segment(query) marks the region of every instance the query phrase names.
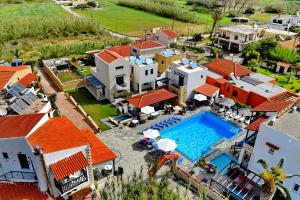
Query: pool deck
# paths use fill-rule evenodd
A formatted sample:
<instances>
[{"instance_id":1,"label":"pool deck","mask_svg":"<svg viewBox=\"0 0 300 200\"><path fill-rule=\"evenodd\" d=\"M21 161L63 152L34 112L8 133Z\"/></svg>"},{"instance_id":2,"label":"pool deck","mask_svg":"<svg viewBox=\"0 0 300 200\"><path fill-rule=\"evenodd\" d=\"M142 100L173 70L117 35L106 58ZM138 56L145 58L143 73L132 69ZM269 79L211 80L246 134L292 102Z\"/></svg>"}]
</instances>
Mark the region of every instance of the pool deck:
<instances>
[{"instance_id":1,"label":"pool deck","mask_svg":"<svg viewBox=\"0 0 300 200\"><path fill-rule=\"evenodd\" d=\"M138 125L137 127L133 128L125 126L114 128L97 135L100 139L112 149L118 156L116 160L116 167L124 167L124 175L130 176L135 172L139 172L142 166L146 177L149 165L149 156L151 157L149 150L141 148L138 143L143 137L141 131L154 124L172 117L174 113L170 115L161 115L156 119L152 120L148 120L145 124ZM229 141L224 141L219 144L215 146L214 151L209 154L206 159L209 161L222 152L229 152L230 148L234 143L243 139L244 137L244 132L233 139ZM193 170L197 177L210 179L214 175L205 173L200 167L196 167L194 163L190 162L188 159L184 158L183 162L178 166L187 171ZM211 107L201 107L193 111L188 111L184 116L183 114L182 119L185 119L197 113L205 111L211 111ZM159 171L158 175L162 174L170 169L165 166ZM173 181L171 185L175 188L179 185Z\"/></svg>"}]
</instances>

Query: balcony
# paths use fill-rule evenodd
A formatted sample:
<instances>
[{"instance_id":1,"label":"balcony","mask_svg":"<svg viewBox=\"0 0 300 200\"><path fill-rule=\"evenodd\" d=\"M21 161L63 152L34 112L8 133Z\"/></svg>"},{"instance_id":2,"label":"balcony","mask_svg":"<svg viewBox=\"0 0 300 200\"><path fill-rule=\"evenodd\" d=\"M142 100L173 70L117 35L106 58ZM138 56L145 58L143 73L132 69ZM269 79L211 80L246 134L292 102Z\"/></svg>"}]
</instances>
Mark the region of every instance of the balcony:
<instances>
[{"instance_id":1,"label":"balcony","mask_svg":"<svg viewBox=\"0 0 300 200\"><path fill-rule=\"evenodd\" d=\"M61 181L59 181L55 180L55 185L60 191L63 194L67 192L84 183L88 181L87 174L85 170L82 170L82 174L81 175L77 177L72 179L68 178Z\"/></svg>"},{"instance_id":2,"label":"balcony","mask_svg":"<svg viewBox=\"0 0 300 200\"><path fill-rule=\"evenodd\" d=\"M35 173L33 172L25 172L15 171L11 171L9 172L8 172L0 176L0 180L3 181L21 180L28 181L37 181L37 177Z\"/></svg>"}]
</instances>

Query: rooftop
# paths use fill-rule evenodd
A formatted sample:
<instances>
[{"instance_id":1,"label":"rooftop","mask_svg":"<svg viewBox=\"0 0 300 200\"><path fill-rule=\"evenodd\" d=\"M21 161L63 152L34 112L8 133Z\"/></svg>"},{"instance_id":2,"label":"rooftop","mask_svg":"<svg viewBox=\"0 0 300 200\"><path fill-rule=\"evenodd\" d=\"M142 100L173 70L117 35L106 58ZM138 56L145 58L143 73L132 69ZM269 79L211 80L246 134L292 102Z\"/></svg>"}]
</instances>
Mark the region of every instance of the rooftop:
<instances>
[{"instance_id":1,"label":"rooftop","mask_svg":"<svg viewBox=\"0 0 300 200\"><path fill-rule=\"evenodd\" d=\"M18 81L18 82L24 86L25 87L27 87L39 77L37 74L30 73L28 74L24 77Z\"/></svg>"},{"instance_id":2,"label":"rooftop","mask_svg":"<svg viewBox=\"0 0 300 200\"><path fill-rule=\"evenodd\" d=\"M159 53L163 56L166 57L171 57L175 55L184 54L178 50L167 49Z\"/></svg>"},{"instance_id":3,"label":"rooftop","mask_svg":"<svg viewBox=\"0 0 300 200\"><path fill-rule=\"evenodd\" d=\"M267 101L262 103L255 107L250 111L254 112L279 112L285 109L295 103L295 101L288 101L284 100L282 101L272 101L274 102Z\"/></svg>"},{"instance_id":4,"label":"rooftop","mask_svg":"<svg viewBox=\"0 0 300 200\"><path fill-rule=\"evenodd\" d=\"M267 33L277 35L289 36L293 36L297 34L296 33L289 31L282 30L276 29L268 28L264 30L266 34Z\"/></svg>"},{"instance_id":5,"label":"rooftop","mask_svg":"<svg viewBox=\"0 0 300 200\"><path fill-rule=\"evenodd\" d=\"M220 27L219 29L223 31L238 33L247 35L250 34L254 34L263 30L262 28L254 27L256 26L244 25L236 25L232 26L228 26Z\"/></svg>"},{"instance_id":6,"label":"rooftop","mask_svg":"<svg viewBox=\"0 0 300 200\"><path fill-rule=\"evenodd\" d=\"M2 71L0 74L0 90L1 90L8 84L10 80L13 76L15 72L13 71Z\"/></svg>"},{"instance_id":7,"label":"rooftop","mask_svg":"<svg viewBox=\"0 0 300 200\"><path fill-rule=\"evenodd\" d=\"M197 63L185 58L185 59L180 60L176 61L175 61L172 63L176 65L176 69L178 69L183 72L187 73L191 73L203 70L204 68L205 67L201 66Z\"/></svg>"},{"instance_id":8,"label":"rooftop","mask_svg":"<svg viewBox=\"0 0 300 200\"><path fill-rule=\"evenodd\" d=\"M123 58L122 56L121 56L117 53L113 51L111 51L107 49L105 50L104 50L97 54L97 58L98 57L104 61L104 62L109 63L110 63L118 59Z\"/></svg>"},{"instance_id":9,"label":"rooftop","mask_svg":"<svg viewBox=\"0 0 300 200\"><path fill-rule=\"evenodd\" d=\"M170 29L164 29L160 31L164 32L167 36L168 35L169 38L176 38L177 35L176 32Z\"/></svg>"},{"instance_id":10,"label":"rooftop","mask_svg":"<svg viewBox=\"0 0 300 200\"><path fill-rule=\"evenodd\" d=\"M300 46L300 40L298 39L293 39L285 41L278 43L282 46L288 48L296 48L299 44Z\"/></svg>"},{"instance_id":11,"label":"rooftop","mask_svg":"<svg viewBox=\"0 0 300 200\"><path fill-rule=\"evenodd\" d=\"M3 72L14 71L12 72L20 71L24 69L27 69L31 67L27 65L22 65L20 66L15 67L5 66L0 66L0 71Z\"/></svg>"},{"instance_id":12,"label":"rooftop","mask_svg":"<svg viewBox=\"0 0 300 200\"><path fill-rule=\"evenodd\" d=\"M160 43L155 41L148 40L146 41L140 41L135 43L130 46L132 46L138 49L143 50L150 49L154 48L165 47L164 45Z\"/></svg>"},{"instance_id":13,"label":"rooftop","mask_svg":"<svg viewBox=\"0 0 300 200\"><path fill-rule=\"evenodd\" d=\"M265 74L258 73L254 73L250 75L251 78L252 76L252 78L260 80L264 82L268 82L275 81L275 79L269 76L263 75Z\"/></svg>"},{"instance_id":14,"label":"rooftop","mask_svg":"<svg viewBox=\"0 0 300 200\"><path fill-rule=\"evenodd\" d=\"M9 116L0 117L0 138L6 138L21 137L25 137L37 124L42 118L45 114L29 114L29 115Z\"/></svg>"},{"instance_id":15,"label":"rooftop","mask_svg":"<svg viewBox=\"0 0 300 200\"><path fill-rule=\"evenodd\" d=\"M299 111L298 111L291 112L287 112L279 117L273 124L272 128L279 130L298 139L300 139L299 125L300 123L300 113Z\"/></svg>"},{"instance_id":16,"label":"rooftop","mask_svg":"<svg viewBox=\"0 0 300 200\"><path fill-rule=\"evenodd\" d=\"M216 86L211 85L204 83L206 84L204 84L201 86L195 89L195 91L209 97L213 96L215 93L219 91L219 88L215 87Z\"/></svg>"},{"instance_id":17,"label":"rooftop","mask_svg":"<svg viewBox=\"0 0 300 200\"><path fill-rule=\"evenodd\" d=\"M129 59L130 62L138 66L148 65L152 65L155 64L155 61L151 58L146 57L142 55L140 56L130 56Z\"/></svg>"},{"instance_id":18,"label":"rooftop","mask_svg":"<svg viewBox=\"0 0 300 200\"><path fill-rule=\"evenodd\" d=\"M130 55L130 46L128 45L120 45L122 46L117 46L109 48L108 50L109 50L118 54L123 57L129 57Z\"/></svg>"}]
</instances>

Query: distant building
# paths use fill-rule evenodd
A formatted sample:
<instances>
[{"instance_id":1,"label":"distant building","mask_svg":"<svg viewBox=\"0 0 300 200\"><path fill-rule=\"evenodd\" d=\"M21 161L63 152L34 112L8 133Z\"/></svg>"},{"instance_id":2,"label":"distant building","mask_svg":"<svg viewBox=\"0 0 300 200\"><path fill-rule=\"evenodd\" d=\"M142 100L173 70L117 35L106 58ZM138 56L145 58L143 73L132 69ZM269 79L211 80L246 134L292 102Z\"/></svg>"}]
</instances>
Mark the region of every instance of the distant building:
<instances>
[{"instance_id":1,"label":"distant building","mask_svg":"<svg viewBox=\"0 0 300 200\"><path fill-rule=\"evenodd\" d=\"M244 25L236 25L232 26L228 26L220 27L218 28L219 34L217 42L217 44L222 46L224 49L236 51L241 51L250 44L258 40L262 37L262 33L263 29L256 26Z\"/></svg>"},{"instance_id":2,"label":"distant building","mask_svg":"<svg viewBox=\"0 0 300 200\"><path fill-rule=\"evenodd\" d=\"M158 41L158 42L163 44L167 46L173 43L176 43L177 39L177 34L174 30L161 28L160 27L158 28L154 28L150 30L146 30L145 33L145 39L148 40Z\"/></svg>"},{"instance_id":3,"label":"distant building","mask_svg":"<svg viewBox=\"0 0 300 200\"><path fill-rule=\"evenodd\" d=\"M167 49L163 51L155 54L155 59L158 64L158 70L159 74L162 74L172 67L172 62L177 60L181 60L187 57L185 52L183 53L178 50L175 50Z\"/></svg>"},{"instance_id":4,"label":"distant building","mask_svg":"<svg viewBox=\"0 0 300 200\"><path fill-rule=\"evenodd\" d=\"M282 30L289 31L290 27L296 26L300 26L300 15L298 14L293 15L287 14L280 14L273 17L272 18L271 23L268 23L268 25L270 28Z\"/></svg>"},{"instance_id":5,"label":"distant building","mask_svg":"<svg viewBox=\"0 0 300 200\"><path fill-rule=\"evenodd\" d=\"M166 47L166 46L158 42L150 40L145 40L147 41L139 41L131 45L130 44L131 52L131 56L141 56L141 55L150 57L154 57L157 52L160 52L167 48Z\"/></svg>"}]
</instances>

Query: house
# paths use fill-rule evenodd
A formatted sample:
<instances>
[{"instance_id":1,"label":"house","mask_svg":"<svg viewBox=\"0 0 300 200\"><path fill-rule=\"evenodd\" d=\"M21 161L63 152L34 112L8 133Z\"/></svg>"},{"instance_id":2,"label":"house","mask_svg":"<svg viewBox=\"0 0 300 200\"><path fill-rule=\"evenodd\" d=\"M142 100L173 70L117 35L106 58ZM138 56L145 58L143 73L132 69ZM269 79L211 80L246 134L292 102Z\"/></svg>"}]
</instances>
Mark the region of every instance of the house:
<instances>
[{"instance_id":1,"label":"house","mask_svg":"<svg viewBox=\"0 0 300 200\"><path fill-rule=\"evenodd\" d=\"M178 100L180 105L185 105L185 102L191 100L194 96L194 90L198 87L206 83L207 68L187 59L181 59L183 60L175 61L174 60L173 65L170 71L167 75L170 81L169 82L169 86L170 90L175 92L179 95L179 100Z\"/></svg>"},{"instance_id":2,"label":"house","mask_svg":"<svg viewBox=\"0 0 300 200\"><path fill-rule=\"evenodd\" d=\"M263 28L260 28L254 25L255 26L245 25L235 25L231 26L218 27L219 34L217 42L217 44L222 46L224 48L230 50L237 51L241 51L245 48L250 44L258 40L262 37L262 34Z\"/></svg>"},{"instance_id":3,"label":"house","mask_svg":"<svg viewBox=\"0 0 300 200\"><path fill-rule=\"evenodd\" d=\"M300 45L300 40L296 38L295 39L287 40L279 43L279 45L281 45L282 47L289 48L293 48L291 49L297 48L298 45Z\"/></svg>"},{"instance_id":4,"label":"house","mask_svg":"<svg viewBox=\"0 0 300 200\"><path fill-rule=\"evenodd\" d=\"M289 74L287 73L291 72L292 68L291 64L286 63L282 62L277 62L276 66L276 70L274 70L278 73L285 74Z\"/></svg>"},{"instance_id":5,"label":"house","mask_svg":"<svg viewBox=\"0 0 300 200\"><path fill-rule=\"evenodd\" d=\"M1 90L10 83L13 84L17 82L21 79L24 78L27 74L32 73L31 68L31 67L26 65L23 65L15 67L7 66L0 66L0 90Z\"/></svg>"},{"instance_id":6,"label":"house","mask_svg":"<svg viewBox=\"0 0 300 200\"><path fill-rule=\"evenodd\" d=\"M181 52L178 50L167 49L163 51L155 54L155 59L158 64L158 69L159 75L163 74L164 73L169 69L173 66L172 65L173 61L180 60L186 58L186 54L185 52Z\"/></svg>"},{"instance_id":7,"label":"house","mask_svg":"<svg viewBox=\"0 0 300 200\"><path fill-rule=\"evenodd\" d=\"M1 165L0 172L0 180L9 182L13 184L24 183L34 183L40 192L47 193L52 198L63 197L67 198L73 193L83 188L89 187L94 181L94 169L102 168L108 164L114 168L114 160L117 156L90 132L86 130L79 130L67 117L49 118L47 114L29 114L31 115L10 116L0 117L0 138L1 152L0 161ZM1 195L11 195L5 193Z\"/></svg>"},{"instance_id":8,"label":"house","mask_svg":"<svg viewBox=\"0 0 300 200\"><path fill-rule=\"evenodd\" d=\"M130 45L131 51L131 56L139 56L144 55L142 56L154 57L157 52L160 52L167 48L166 47L165 45L155 41L149 40L145 40L147 41L141 41L135 42L135 43Z\"/></svg>"},{"instance_id":9,"label":"house","mask_svg":"<svg viewBox=\"0 0 300 200\"><path fill-rule=\"evenodd\" d=\"M39 86L37 85L39 76L38 75L33 73L30 73L28 74L24 77L19 80L18 83L19 83L25 87L35 86Z\"/></svg>"},{"instance_id":10,"label":"house","mask_svg":"<svg viewBox=\"0 0 300 200\"><path fill-rule=\"evenodd\" d=\"M239 162L245 162L248 169L258 174L262 172L263 168L256 162L260 159L263 159L271 167L275 167L282 157L285 161L283 167L284 174L299 174L299 170L300 164L299 159L299 153L300 137L299 132L300 114L297 107L293 107L296 101L278 101L276 102L267 102L258 106L251 111L256 112L264 113L249 125L245 128L248 130L240 155ZM299 199L299 195L300 177L294 177L284 181L283 184L290 192L292 199Z\"/></svg>"},{"instance_id":11,"label":"house","mask_svg":"<svg viewBox=\"0 0 300 200\"><path fill-rule=\"evenodd\" d=\"M154 28L150 30L146 30L145 33L145 39L147 40L151 40L156 41L165 45L168 46L173 43L176 43L177 39L177 34L174 30L170 29L163 28L157 27L159 28Z\"/></svg>"},{"instance_id":12,"label":"house","mask_svg":"<svg viewBox=\"0 0 300 200\"><path fill-rule=\"evenodd\" d=\"M268 26L274 29L285 30L285 31L289 31L289 28L295 26L300 26L300 15L298 14L293 15L289 14L280 14L273 17L270 23L268 23Z\"/></svg>"}]
</instances>

